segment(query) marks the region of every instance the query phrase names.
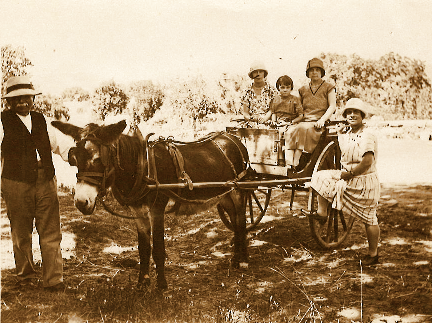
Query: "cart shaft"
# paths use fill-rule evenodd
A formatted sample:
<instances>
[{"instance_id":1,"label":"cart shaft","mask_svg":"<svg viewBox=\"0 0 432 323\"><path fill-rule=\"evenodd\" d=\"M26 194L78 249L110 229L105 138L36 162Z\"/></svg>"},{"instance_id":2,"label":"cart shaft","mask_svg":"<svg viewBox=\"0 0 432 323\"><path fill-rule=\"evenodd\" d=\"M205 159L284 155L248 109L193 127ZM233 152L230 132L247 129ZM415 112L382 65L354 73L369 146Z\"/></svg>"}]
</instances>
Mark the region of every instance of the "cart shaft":
<instances>
[{"instance_id":1,"label":"cart shaft","mask_svg":"<svg viewBox=\"0 0 432 323\"><path fill-rule=\"evenodd\" d=\"M270 180L245 181L239 182L201 182L193 183L193 188L205 188L228 187L233 187L245 189L251 188L256 188L260 186L269 187L274 187L280 185L284 185L301 184L311 180L311 177L307 177L303 178L290 179ZM148 188L152 190L159 189L159 190L170 189L175 189L184 188L188 187L188 183L185 182L183 183L161 184L155 185L154 184L148 185Z\"/></svg>"}]
</instances>

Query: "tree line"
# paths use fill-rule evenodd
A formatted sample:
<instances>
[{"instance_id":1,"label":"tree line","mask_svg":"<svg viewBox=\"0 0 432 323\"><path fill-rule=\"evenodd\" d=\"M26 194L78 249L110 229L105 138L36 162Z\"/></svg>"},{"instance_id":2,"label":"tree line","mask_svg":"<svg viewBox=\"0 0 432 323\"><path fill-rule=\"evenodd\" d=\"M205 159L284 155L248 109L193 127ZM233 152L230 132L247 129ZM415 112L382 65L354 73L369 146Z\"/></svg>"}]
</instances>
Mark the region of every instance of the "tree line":
<instances>
[{"instance_id":1,"label":"tree line","mask_svg":"<svg viewBox=\"0 0 432 323\"><path fill-rule=\"evenodd\" d=\"M195 122L215 113L229 113L238 114L240 110L240 100L242 92L249 84L250 80L242 76L224 74L213 87L200 77L191 78L187 81L164 85L157 85L150 81L141 81L125 86L112 81L102 83L92 94L79 87L65 89L60 97L44 94L37 97L36 109L48 116L58 118L69 118L69 114L63 103L67 100L76 101L90 101L101 120L105 119L107 115L128 113L135 124L151 119L159 109L169 109L171 113L177 114L184 118L190 118ZM337 105L341 106L351 97L359 97L369 103L387 119L432 119L432 91L431 82L426 73L424 62L390 53L376 60L367 60L355 55L348 56L331 53L319 55L326 67L326 78L337 86ZM33 64L26 56L24 47L1 46L2 66L2 93L4 93L6 80L13 75L25 75ZM2 102L2 110L6 103Z\"/></svg>"}]
</instances>

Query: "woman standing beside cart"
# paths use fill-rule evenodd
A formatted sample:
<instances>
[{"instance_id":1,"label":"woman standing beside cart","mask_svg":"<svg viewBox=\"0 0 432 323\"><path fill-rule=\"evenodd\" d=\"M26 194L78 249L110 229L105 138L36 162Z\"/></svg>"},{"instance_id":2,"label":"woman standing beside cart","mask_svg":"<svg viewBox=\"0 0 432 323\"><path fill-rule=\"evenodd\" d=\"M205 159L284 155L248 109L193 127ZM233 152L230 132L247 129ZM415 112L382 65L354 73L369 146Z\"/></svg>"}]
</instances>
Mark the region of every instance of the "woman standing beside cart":
<instances>
[{"instance_id":1,"label":"woman standing beside cart","mask_svg":"<svg viewBox=\"0 0 432 323\"><path fill-rule=\"evenodd\" d=\"M309 85L300 88L299 92L304 114L303 122L289 128L286 134L285 141L285 147L286 165L290 165L294 168L298 166L301 155L303 151L312 153L316 146L321 135L325 122L329 120L331 116L336 110L336 93L334 85L327 82L322 79L325 74L323 62L317 58L313 58L308 62L306 70L306 75L310 80Z\"/></svg>"},{"instance_id":2,"label":"woman standing beside cart","mask_svg":"<svg viewBox=\"0 0 432 323\"><path fill-rule=\"evenodd\" d=\"M329 203L332 203L332 207L343 211L344 215L356 217L364 223L369 246L368 255L362 259L362 264L368 266L378 264L378 244L380 231L376 214L380 192L380 184L378 179L376 167L377 149L377 139L367 128L363 123L364 118L368 115L368 110L362 100L355 98L348 100L341 114L347 119L349 127L346 132L338 135L341 152L341 163L344 170L324 170L316 172L312 177L311 187L318 193L318 209L316 214L306 214L322 222L326 221Z\"/></svg>"}]
</instances>

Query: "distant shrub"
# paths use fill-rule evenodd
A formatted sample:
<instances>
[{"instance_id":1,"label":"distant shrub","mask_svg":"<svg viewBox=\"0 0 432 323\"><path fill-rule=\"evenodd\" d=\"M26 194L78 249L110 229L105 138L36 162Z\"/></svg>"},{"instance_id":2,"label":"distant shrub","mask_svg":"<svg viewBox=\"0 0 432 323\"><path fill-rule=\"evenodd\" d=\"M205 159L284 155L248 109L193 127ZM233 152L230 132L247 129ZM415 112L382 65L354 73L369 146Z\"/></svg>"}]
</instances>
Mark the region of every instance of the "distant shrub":
<instances>
[{"instance_id":1,"label":"distant shrub","mask_svg":"<svg viewBox=\"0 0 432 323\"><path fill-rule=\"evenodd\" d=\"M140 81L132 84L128 91L132 103L129 109L135 124L138 124L142 121L146 121L153 117L156 111L162 106L165 96L162 88L153 84L151 81Z\"/></svg>"},{"instance_id":2,"label":"distant shrub","mask_svg":"<svg viewBox=\"0 0 432 323\"><path fill-rule=\"evenodd\" d=\"M425 64L421 61L404 57L394 53L390 53L377 60L366 60L356 55L348 56L333 54L320 54L326 67L326 77L336 83L338 105L343 105L350 97L357 97L361 98L378 109L381 114L387 118L394 119L400 118L407 119L432 119L432 91L431 82L425 71Z\"/></svg>"},{"instance_id":3,"label":"distant shrub","mask_svg":"<svg viewBox=\"0 0 432 323\"><path fill-rule=\"evenodd\" d=\"M40 95L36 96L35 101L35 105L34 110L44 114L45 116L52 117L58 120L64 119L68 121L70 117L68 109L63 105L63 100L59 97L53 96L49 95Z\"/></svg>"},{"instance_id":4,"label":"distant shrub","mask_svg":"<svg viewBox=\"0 0 432 323\"><path fill-rule=\"evenodd\" d=\"M129 98L125 91L121 87L121 86L112 81L105 84L96 89L93 95L92 100L94 106L98 115L100 116L101 120L105 120L106 116L110 113L115 115L120 114L125 110L129 101Z\"/></svg>"},{"instance_id":5,"label":"distant shrub","mask_svg":"<svg viewBox=\"0 0 432 323\"><path fill-rule=\"evenodd\" d=\"M90 100L90 96L89 92L88 92L83 89L79 87L72 87L74 88L70 88L63 91L62 96L63 100L77 101L80 102Z\"/></svg>"}]
</instances>

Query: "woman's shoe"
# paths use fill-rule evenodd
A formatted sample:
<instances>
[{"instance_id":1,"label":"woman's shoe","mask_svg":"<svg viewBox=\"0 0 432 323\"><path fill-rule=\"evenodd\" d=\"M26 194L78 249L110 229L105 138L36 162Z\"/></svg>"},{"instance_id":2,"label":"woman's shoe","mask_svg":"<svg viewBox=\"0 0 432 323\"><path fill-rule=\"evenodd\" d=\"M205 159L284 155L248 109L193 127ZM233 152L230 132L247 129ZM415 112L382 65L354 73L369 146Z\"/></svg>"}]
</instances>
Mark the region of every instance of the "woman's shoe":
<instances>
[{"instance_id":1,"label":"woman's shoe","mask_svg":"<svg viewBox=\"0 0 432 323\"><path fill-rule=\"evenodd\" d=\"M301 209L301 213L306 216L310 219L316 220L322 225L326 223L327 221L327 216L320 216L318 213L314 212L310 212L306 210Z\"/></svg>"},{"instance_id":2,"label":"woman's shoe","mask_svg":"<svg viewBox=\"0 0 432 323\"><path fill-rule=\"evenodd\" d=\"M369 255L367 255L363 258L361 260L361 264L364 266L370 266L375 265L379 263L379 258L378 253L377 255L373 257Z\"/></svg>"}]
</instances>

